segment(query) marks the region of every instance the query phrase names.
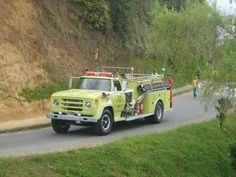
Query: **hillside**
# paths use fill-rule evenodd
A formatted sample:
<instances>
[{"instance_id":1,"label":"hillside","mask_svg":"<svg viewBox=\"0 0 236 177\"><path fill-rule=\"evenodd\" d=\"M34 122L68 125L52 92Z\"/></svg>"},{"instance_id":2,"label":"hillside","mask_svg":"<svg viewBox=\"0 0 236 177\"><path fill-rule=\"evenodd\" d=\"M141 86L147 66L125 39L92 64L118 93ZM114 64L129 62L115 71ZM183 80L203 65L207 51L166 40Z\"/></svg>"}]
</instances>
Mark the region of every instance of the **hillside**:
<instances>
[{"instance_id":1,"label":"hillside","mask_svg":"<svg viewBox=\"0 0 236 177\"><path fill-rule=\"evenodd\" d=\"M42 112L43 109L47 109L47 101L42 101L31 103L25 102L18 94L23 88L33 88L43 83L55 83L66 78L68 76L81 74L85 68L97 69L101 64L113 64L117 63L121 66L122 61L117 59L127 59L128 49L125 52L123 42L112 30L106 33L88 29L84 22L79 15L79 10L77 6L71 2L63 0L59 1L54 0L50 1L44 0L40 1L34 0L27 0L15 1L1 0L0 5L0 26L0 37L1 41L0 48L0 105L2 109L0 111L0 122L13 117L21 117L21 115L38 112ZM97 50L99 51L98 59L94 61L94 55Z\"/></svg>"},{"instance_id":2,"label":"hillside","mask_svg":"<svg viewBox=\"0 0 236 177\"><path fill-rule=\"evenodd\" d=\"M174 88L191 83L197 66L204 70L203 77L207 77L216 66L215 61L225 58L224 49L215 45L217 38L215 30L220 20L219 15L201 0L195 1L189 0L177 3L159 0L146 0L142 1L132 0L128 1L122 0L111 1L105 0L98 1L88 0L28 0L14 1L0 0L0 26L0 34L0 107L0 122L13 119L20 119L26 115L44 114L48 109L48 96L55 91L65 89L67 76L78 76L87 68L94 70L99 70L101 65L126 66L134 66L140 72L148 73L155 72L160 72L162 67L166 67L166 74L172 75L174 79ZM94 54L98 54L96 60ZM212 66L208 67L209 62Z\"/></svg>"}]
</instances>

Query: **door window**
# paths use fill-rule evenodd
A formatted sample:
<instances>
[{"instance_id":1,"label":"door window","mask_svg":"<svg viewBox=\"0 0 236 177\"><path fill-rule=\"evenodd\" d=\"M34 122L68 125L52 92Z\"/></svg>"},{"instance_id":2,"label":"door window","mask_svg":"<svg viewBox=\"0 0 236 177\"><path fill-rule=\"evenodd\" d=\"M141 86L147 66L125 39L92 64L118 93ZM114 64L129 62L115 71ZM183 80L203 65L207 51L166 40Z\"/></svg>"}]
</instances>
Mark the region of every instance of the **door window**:
<instances>
[{"instance_id":1,"label":"door window","mask_svg":"<svg viewBox=\"0 0 236 177\"><path fill-rule=\"evenodd\" d=\"M116 87L117 91L121 91L122 89L120 82L118 80L114 80L113 84L114 82L114 87Z\"/></svg>"}]
</instances>

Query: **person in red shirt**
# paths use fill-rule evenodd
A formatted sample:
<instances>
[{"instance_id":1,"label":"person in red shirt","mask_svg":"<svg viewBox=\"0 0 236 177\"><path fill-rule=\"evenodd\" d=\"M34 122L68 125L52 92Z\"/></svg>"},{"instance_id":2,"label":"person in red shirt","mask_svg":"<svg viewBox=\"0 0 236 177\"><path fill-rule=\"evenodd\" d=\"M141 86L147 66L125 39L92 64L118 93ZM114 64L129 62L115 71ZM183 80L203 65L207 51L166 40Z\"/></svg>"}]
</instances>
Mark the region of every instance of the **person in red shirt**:
<instances>
[{"instance_id":1,"label":"person in red shirt","mask_svg":"<svg viewBox=\"0 0 236 177\"><path fill-rule=\"evenodd\" d=\"M169 75L167 75L167 80L170 86L170 108L172 108L173 100L173 91L172 93L173 87L173 80L171 76Z\"/></svg>"}]
</instances>

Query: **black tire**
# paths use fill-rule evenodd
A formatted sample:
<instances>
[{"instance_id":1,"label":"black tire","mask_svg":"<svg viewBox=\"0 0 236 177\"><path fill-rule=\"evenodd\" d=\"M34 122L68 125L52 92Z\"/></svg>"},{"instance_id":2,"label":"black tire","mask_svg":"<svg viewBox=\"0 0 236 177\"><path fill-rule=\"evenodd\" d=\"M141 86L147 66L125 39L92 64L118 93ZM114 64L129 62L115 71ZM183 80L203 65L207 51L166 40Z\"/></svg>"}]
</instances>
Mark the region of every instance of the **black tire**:
<instances>
[{"instance_id":1,"label":"black tire","mask_svg":"<svg viewBox=\"0 0 236 177\"><path fill-rule=\"evenodd\" d=\"M95 127L95 132L99 135L106 135L110 133L112 129L114 121L114 119L112 113L107 109L105 109L102 114L100 118L97 123L96 122L94 129Z\"/></svg>"},{"instance_id":2,"label":"black tire","mask_svg":"<svg viewBox=\"0 0 236 177\"><path fill-rule=\"evenodd\" d=\"M61 133L65 133L69 130L70 126L70 124L65 121L61 120L51 119L51 123L52 127L53 128L55 132L61 134Z\"/></svg>"},{"instance_id":3,"label":"black tire","mask_svg":"<svg viewBox=\"0 0 236 177\"><path fill-rule=\"evenodd\" d=\"M153 116L147 117L145 119L148 123L157 124L161 122L163 117L164 110L162 102L158 101L160 102L157 102L155 109L154 114Z\"/></svg>"}]
</instances>

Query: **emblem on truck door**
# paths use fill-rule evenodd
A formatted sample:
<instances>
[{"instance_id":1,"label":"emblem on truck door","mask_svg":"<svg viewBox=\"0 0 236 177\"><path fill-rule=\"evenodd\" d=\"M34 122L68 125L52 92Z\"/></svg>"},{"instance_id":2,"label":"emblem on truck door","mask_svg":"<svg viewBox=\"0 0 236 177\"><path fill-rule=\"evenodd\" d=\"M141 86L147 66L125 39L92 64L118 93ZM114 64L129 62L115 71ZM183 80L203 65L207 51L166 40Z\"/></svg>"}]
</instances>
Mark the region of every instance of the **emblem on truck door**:
<instances>
[{"instance_id":1,"label":"emblem on truck door","mask_svg":"<svg viewBox=\"0 0 236 177\"><path fill-rule=\"evenodd\" d=\"M118 96L117 101L116 103L118 107L122 106L123 104L123 100L122 96Z\"/></svg>"}]
</instances>

